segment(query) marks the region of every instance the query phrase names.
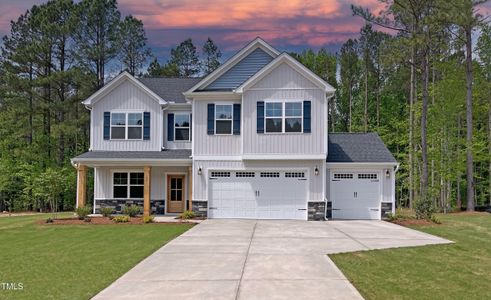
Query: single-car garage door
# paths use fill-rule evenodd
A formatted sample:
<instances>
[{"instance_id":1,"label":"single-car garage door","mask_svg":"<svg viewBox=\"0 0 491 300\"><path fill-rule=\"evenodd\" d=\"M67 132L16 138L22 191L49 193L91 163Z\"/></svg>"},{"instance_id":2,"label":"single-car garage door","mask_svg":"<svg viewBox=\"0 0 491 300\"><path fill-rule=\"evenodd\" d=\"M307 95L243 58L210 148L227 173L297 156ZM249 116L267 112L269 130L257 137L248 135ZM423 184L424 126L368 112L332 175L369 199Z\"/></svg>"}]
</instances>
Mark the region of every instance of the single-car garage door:
<instances>
[{"instance_id":1,"label":"single-car garage door","mask_svg":"<svg viewBox=\"0 0 491 300\"><path fill-rule=\"evenodd\" d=\"M363 172L341 171L331 171L330 186L330 190L332 205L332 219L380 219L380 205L381 201L380 186L380 176L379 172Z\"/></svg>"},{"instance_id":2,"label":"single-car garage door","mask_svg":"<svg viewBox=\"0 0 491 300\"><path fill-rule=\"evenodd\" d=\"M240 218L263 219L296 219L307 220L307 193L308 183L306 171L253 171L249 170L239 171L224 171L211 171L209 179L209 209L208 216L211 218Z\"/></svg>"}]
</instances>

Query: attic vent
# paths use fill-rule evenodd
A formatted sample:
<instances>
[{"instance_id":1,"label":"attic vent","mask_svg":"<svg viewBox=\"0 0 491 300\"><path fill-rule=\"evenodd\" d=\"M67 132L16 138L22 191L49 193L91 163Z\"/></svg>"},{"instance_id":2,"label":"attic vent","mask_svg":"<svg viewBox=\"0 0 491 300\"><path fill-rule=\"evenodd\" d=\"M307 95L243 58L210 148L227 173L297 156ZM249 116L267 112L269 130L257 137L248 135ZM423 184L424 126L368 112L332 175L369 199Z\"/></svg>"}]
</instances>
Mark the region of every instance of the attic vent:
<instances>
[{"instance_id":1,"label":"attic vent","mask_svg":"<svg viewBox=\"0 0 491 300\"><path fill-rule=\"evenodd\" d=\"M280 173L278 172L261 172L260 174L260 178L261 177L278 178L280 175Z\"/></svg>"},{"instance_id":2,"label":"attic vent","mask_svg":"<svg viewBox=\"0 0 491 300\"><path fill-rule=\"evenodd\" d=\"M358 179L377 179L377 175L376 173L370 174L371 173L366 174L362 173L364 174L358 174Z\"/></svg>"},{"instance_id":3,"label":"attic vent","mask_svg":"<svg viewBox=\"0 0 491 300\"><path fill-rule=\"evenodd\" d=\"M255 177L255 172L236 172L236 177Z\"/></svg>"},{"instance_id":4,"label":"attic vent","mask_svg":"<svg viewBox=\"0 0 491 300\"><path fill-rule=\"evenodd\" d=\"M285 177L288 178L303 178L305 177L305 173L303 172L285 172Z\"/></svg>"},{"instance_id":5,"label":"attic vent","mask_svg":"<svg viewBox=\"0 0 491 300\"><path fill-rule=\"evenodd\" d=\"M230 177L230 172L217 171L213 171L212 173L211 171L211 177Z\"/></svg>"},{"instance_id":6,"label":"attic vent","mask_svg":"<svg viewBox=\"0 0 491 300\"><path fill-rule=\"evenodd\" d=\"M353 179L353 174L349 173L335 173L334 175L334 179Z\"/></svg>"}]
</instances>

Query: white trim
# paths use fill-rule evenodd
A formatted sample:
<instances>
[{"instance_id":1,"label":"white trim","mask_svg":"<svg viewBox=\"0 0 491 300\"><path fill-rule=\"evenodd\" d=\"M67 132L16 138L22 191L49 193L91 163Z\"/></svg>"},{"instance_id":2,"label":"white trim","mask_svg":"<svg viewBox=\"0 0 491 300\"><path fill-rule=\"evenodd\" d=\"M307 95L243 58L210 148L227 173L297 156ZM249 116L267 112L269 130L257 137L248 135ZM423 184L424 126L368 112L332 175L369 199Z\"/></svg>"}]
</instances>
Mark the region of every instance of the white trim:
<instances>
[{"instance_id":1,"label":"white trim","mask_svg":"<svg viewBox=\"0 0 491 300\"><path fill-rule=\"evenodd\" d=\"M245 160L325 160L326 156L325 154L306 154L308 155L302 154L281 154L277 153L279 154L246 154L242 155L242 159Z\"/></svg>"},{"instance_id":2,"label":"white trim","mask_svg":"<svg viewBox=\"0 0 491 300\"><path fill-rule=\"evenodd\" d=\"M374 167L395 166L399 163L393 162L342 162L344 163L339 162L335 163L331 163L327 162L326 165L327 168L354 168L365 167L369 167L373 166Z\"/></svg>"},{"instance_id":3,"label":"white trim","mask_svg":"<svg viewBox=\"0 0 491 300\"><path fill-rule=\"evenodd\" d=\"M151 159L153 160L145 159L82 159L72 160L73 163L77 163L81 162L90 167L142 167L143 165L158 166L163 166L161 167L170 166L190 166L192 163L192 159L190 158L188 159Z\"/></svg>"},{"instance_id":4,"label":"white trim","mask_svg":"<svg viewBox=\"0 0 491 300\"><path fill-rule=\"evenodd\" d=\"M97 191L98 193L98 188L96 191L97 185L95 183L96 179L98 182L97 168L93 168L94 170L94 187L93 194L94 192L93 199L94 197L93 202L93 212L95 215L95 210L96 202L95 202Z\"/></svg>"},{"instance_id":5,"label":"white trim","mask_svg":"<svg viewBox=\"0 0 491 300\"><path fill-rule=\"evenodd\" d=\"M204 155L198 155L200 156L195 156L193 157L193 161L240 161L242 160L242 156L238 155L239 156L218 156L212 155L208 156Z\"/></svg>"},{"instance_id":6,"label":"white trim","mask_svg":"<svg viewBox=\"0 0 491 300\"><path fill-rule=\"evenodd\" d=\"M128 72L124 71L102 87L88 98L81 103L90 107L94 105L98 101L126 80L130 80L133 83L140 88L152 98L161 105L168 103L166 101L156 94L130 74Z\"/></svg>"},{"instance_id":7,"label":"white trim","mask_svg":"<svg viewBox=\"0 0 491 300\"><path fill-rule=\"evenodd\" d=\"M80 207L79 206L79 168L78 170L79 165L77 165L77 182L76 189L77 187L76 200L76 208Z\"/></svg>"},{"instance_id":8,"label":"white trim","mask_svg":"<svg viewBox=\"0 0 491 300\"><path fill-rule=\"evenodd\" d=\"M321 88L326 92L330 93L334 93L335 89L330 85L309 69L286 53L282 53L271 62L265 66L236 89L234 91L238 93L241 93L249 87L253 86L257 82L270 73L283 62L286 63L312 82Z\"/></svg>"},{"instance_id":9,"label":"white trim","mask_svg":"<svg viewBox=\"0 0 491 300\"><path fill-rule=\"evenodd\" d=\"M260 48L274 58L278 56L281 53L263 40L258 37L257 38L244 47L223 64L218 68L203 79L187 91L183 93L185 96L189 96L193 94L195 90L208 86L210 84L219 77L256 49Z\"/></svg>"}]
</instances>

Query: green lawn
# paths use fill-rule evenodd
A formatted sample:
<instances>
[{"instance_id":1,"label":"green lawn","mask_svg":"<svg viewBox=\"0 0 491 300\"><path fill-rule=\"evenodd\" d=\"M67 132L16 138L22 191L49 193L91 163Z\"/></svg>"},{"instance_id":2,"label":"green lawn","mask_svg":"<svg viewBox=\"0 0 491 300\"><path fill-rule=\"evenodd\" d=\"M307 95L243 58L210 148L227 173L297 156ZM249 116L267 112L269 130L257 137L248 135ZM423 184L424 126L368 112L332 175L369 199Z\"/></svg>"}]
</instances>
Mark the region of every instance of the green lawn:
<instances>
[{"instance_id":1,"label":"green lawn","mask_svg":"<svg viewBox=\"0 0 491 300\"><path fill-rule=\"evenodd\" d=\"M48 226L35 224L35 220L46 219L46 215L35 216L0 217L0 299L88 299L107 286L136 264L170 240L188 230L191 225L160 225L156 224L134 225L64 225ZM2 290L2 282L23 283L23 290L11 291Z\"/></svg>"},{"instance_id":2,"label":"green lawn","mask_svg":"<svg viewBox=\"0 0 491 300\"><path fill-rule=\"evenodd\" d=\"M432 234L455 241L457 244L429 246L339 254L330 256L338 266L366 299L491 299L491 214L483 213L472 215L460 214L438 215L444 224L436 226L419 226L413 228Z\"/></svg>"}]
</instances>

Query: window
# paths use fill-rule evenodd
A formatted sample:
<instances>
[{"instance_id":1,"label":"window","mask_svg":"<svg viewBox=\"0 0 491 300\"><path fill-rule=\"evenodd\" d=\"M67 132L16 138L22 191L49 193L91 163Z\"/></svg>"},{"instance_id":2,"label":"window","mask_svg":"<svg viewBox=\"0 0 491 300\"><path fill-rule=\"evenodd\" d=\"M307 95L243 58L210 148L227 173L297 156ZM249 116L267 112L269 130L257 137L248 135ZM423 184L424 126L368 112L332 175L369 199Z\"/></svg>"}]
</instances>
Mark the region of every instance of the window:
<instances>
[{"instance_id":1,"label":"window","mask_svg":"<svg viewBox=\"0 0 491 300\"><path fill-rule=\"evenodd\" d=\"M358 174L358 179L377 179L377 174L375 173L370 173L366 174Z\"/></svg>"},{"instance_id":2,"label":"window","mask_svg":"<svg viewBox=\"0 0 491 300\"><path fill-rule=\"evenodd\" d=\"M281 133L302 132L303 115L302 102L265 102L265 133Z\"/></svg>"},{"instance_id":3,"label":"window","mask_svg":"<svg viewBox=\"0 0 491 300\"><path fill-rule=\"evenodd\" d=\"M230 172L214 171L212 172L211 173L211 177L230 177Z\"/></svg>"},{"instance_id":4,"label":"window","mask_svg":"<svg viewBox=\"0 0 491 300\"><path fill-rule=\"evenodd\" d=\"M305 173L303 172L285 172L285 177L288 178L303 178L305 177Z\"/></svg>"},{"instance_id":5,"label":"window","mask_svg":"<svg viewBox=\"0 0 491 300\"><path fill-rule=\"evenodd\" d=\"M302 103L300 102L289 102L285 103L285 132L302 132Z\"/></svg>"},{"instance_id":6,"label":"window","mask_svg":"<svg viewBox=\"0 0 491 300\"><path fill-rule=\"evenodd\" d=\"M236 172L236 177L255 177L255 172L251 172L244 171L240 172Z\"/></svg>"},{"instance_id":7,"label":"window","mask_svg":"<svg viewBox=\"0 0 491 300\"><path fill-rule=\"evenodd\" d=\"M174 121L174 128L175 132L174 136L176 141L189 141L190 139L190 115L188 114L175 114Z\"/></svg>"},{"instance_id":8,"label":"window","mask_svg":"<svg viewBox=\"0 0 491 300\"><path fill-rule=\"evenodd\" d=\"M334 175L334 179L353 179L353 174L339 173L335 173Z\"/></svg>"},{"instance_id":9,"label":"window","mask_svg":"<svg viewBox=\"0 0 491 300\"><path fill-rule=\"evenodd\" d=\"M113 175L113 198L144 198L144 174L140 172L115 172Z\"/></svg>"},{"instance_id":10,"label":"window","mask_svg":"<svg viewBox=\"0 0 491 300\"><path fill-rule=\"evenodd\" d=\"M116 140L142 140L143 122L143 113L111 113L111 139Z\"/></svg>"},{"instance_id":11,"label":"window","mask_svg":"<svg viewBox=\"0 0 491 300\"><path fill-rule=\"evenodd\" d=\"M281 175L280 174L279 172L261 172L260 175L260 177L266 178L265 177L277 178Z\"/></svg>"},{"instance_id":12,"label":"window","mask_svg":"<svg viewBox=\"0 0 491 300\"><path fill-rule=\"evenodd\" d=\"M232 116L233 106L231 105L215 105L215 134L232 134Z\"/></svg>"}]
</instances>

